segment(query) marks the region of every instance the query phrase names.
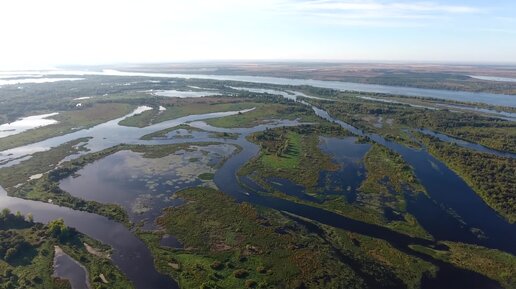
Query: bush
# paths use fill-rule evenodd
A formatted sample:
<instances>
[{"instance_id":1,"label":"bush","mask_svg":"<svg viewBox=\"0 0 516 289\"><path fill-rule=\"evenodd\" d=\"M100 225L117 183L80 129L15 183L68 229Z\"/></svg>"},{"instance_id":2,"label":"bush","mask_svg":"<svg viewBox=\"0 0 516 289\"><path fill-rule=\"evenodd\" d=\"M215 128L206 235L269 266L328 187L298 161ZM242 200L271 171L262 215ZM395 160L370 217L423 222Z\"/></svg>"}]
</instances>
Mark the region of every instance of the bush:
<instances>
[{"instance_id":1,"label":"bush","mask_svg":"<svg viewBox=\"0 0 516 289\"><path fill-rule=\"evenodd\" d=\"M224 264L223 264L219 261L215 261L209 266L213 269L216 270L220 270L224 268Z\"/></svg>"},{"instance_id":2,"label":"bush","mask_svg":"<svg viewBox=\"0 0 516 289\"><path fill-rule=\"evenodd\" d=\"M244 269L237 269L239 270L235 270L233 273L236 278L244 278L248 276L248 272Z\"/></svg>"},{"instance_id":3,"label":"bush","mask_svg":"<svg viewBox=\"0 0 516 289\"><path fill-rule=\"evenodd\" d=\"M252 288L256 287L257 283L257 282L251 279L249 279L245 281L245 287L248 288Z\"/></svg>"}]
</instances>

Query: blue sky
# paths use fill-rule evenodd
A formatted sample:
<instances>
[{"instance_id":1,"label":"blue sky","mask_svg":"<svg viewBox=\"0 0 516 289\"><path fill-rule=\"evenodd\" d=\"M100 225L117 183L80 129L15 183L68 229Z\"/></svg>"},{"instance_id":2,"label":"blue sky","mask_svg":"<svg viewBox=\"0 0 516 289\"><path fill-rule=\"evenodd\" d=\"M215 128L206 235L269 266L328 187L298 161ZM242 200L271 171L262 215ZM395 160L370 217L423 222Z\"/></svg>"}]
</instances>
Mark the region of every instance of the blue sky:
<instances>
[{"instance_id":1,"label":"blue sky","mask_svg":"<svg viewBox=\"0 0 516 289\"><path fill-rule=\"evenodd\" d=\"M207 60L305 60L380 61L480 62L516 63L516 1L504 0L484 1L434 0L424 1L382 0L192 0L185 1L169 0L74 0L18 0L0 2L0 22L2 42L0 46L0 67L38 66L66 64L92 64L132 62L202 61Z\"/></svg>"}]
</instances>

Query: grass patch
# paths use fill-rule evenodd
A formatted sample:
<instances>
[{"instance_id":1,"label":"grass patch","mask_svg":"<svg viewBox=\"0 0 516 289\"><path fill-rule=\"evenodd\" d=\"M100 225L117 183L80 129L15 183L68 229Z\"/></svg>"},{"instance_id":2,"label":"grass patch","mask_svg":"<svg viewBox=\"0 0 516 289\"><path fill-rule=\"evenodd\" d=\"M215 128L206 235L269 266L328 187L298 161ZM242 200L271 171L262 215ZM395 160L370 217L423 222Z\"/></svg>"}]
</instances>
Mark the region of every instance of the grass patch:
<instances>
[{"instance_id":1,"label":"grass patch","mask_svg":"<svg viewBox=\"0 0 516 289\"><path fill-rule=\"evenodd\" d=\"M311 122L318 122L319 120L310 108L300 104L290 104L268 103L255 103L254 106L257 109L246 113L230 116L214 119L207 120L207 123L216 127L228 128L245 127L251 127L269 122L273 119L286 119L290 120L299 119L302 121Z\"/></svg>"},{"instance_id":2,"label":"grass patch","mask_svg":"<svg viewBox=\"0 0 516 289\"><path fill-rule=\"evenodd\" d=\"M320 170L332 170L338 168L332 162L329 156L321 152L318 146L319 142L319 134L338 134L342 132L340 128L330 125L324 125L305 125L297 127L271 129L251 135L250 140L260 145L261 149L259 155L244 166L239 173L242 175L250 175L265 183L265 179L269 177L276 177L288 179L298 184L303 185L309 189L314 187L317 183Z\"/></svg>"},{"instance_id":3,"label":"grass patch","mask_svg":"<svg viewBox=\"0 0 516 289\"><path fill-rule=\"evenodd\" d=\"M412 168L407 165L400 155L378 144L374 144L364 158L364 163L366 168L367 174L366 178L359 188L359 199L362 204L377 210L382 215L385 208L390 208L399 216L394 220L384 222L389 227L397 231L424 238L431 238L431 236L420 226L415 217L410 214L406 211L406 194L426 193L425 189L417 179L413 172Z\"/></svg>"},{"instance_id":4,"label":"grass patch","mask_svg":"<svg viewBox=\"0 0 516 289\"><path fill-rule=\"evenodd\" d=\"M140 139L145 140L151 140L155 138L157 138L166 137L168 133L169 133L176 130L183 129L190 131L188 132L197 131L203 131L197 128L193 127L192 127L187 124L181 124L179 125L162 130L145 135Z\"/></svg>"},{"instance_id":5,"label":"grass patch","mask_svg":"<svg viewBox=\"0 0 516 289\"><path fill-rule=\"evenodd\" d=\"M159 220L166 233L174 236L180 240L184 246L184 250L174 250L160 247L158 233L141 233L142 237L151 247L157 266L163 272L167 272L177 279L182 288L245 288L249 286L283 288L320 288L321 284L326 288L361 288L364 282L346 265L342 263L333 255L330 247L298 225L275 211L264 209L257 209L246 203L238 204L226 195L212 189L195 188L177 192L179 196L188 202L179 208L169 208ZM279 228L284 228L285 234L276 233Z\"/></svg>"},{"instance_id":6,"label":"grass patch","mask_svg":"<svg viewBox=\"0 0 516 289\"><path fill-rule=\"evenodd\" d=\"M214 176L214 174L212 173L203 173L198 176L198 178L202 180L213 180Z\"/></svg>"},{"instance_id":7,"label":"grass patch","mask_svg":"<svg viewBox=\"0 0 516 289\"><path fill-rule=\"evenodd\" d=\"M508 253L493 249L489 249L484 247L461 243L447 241L443 243L449 247L449 251L441 251L421 246L412 246L415 250L452 264L457 267L473 271L484 275L499 282L504 288L509 289L516 288L516 279L513 277L516 276L516 257Z\"/></svg>"},{"instance_id":8,"label":"grass patch","mask_svg":"<svg viewBox=\"0 0 516 289\"><path fill-rule=\"evenodd\" d=\"M386 241L330 227L325 225L321 225L326 239L338 250L350 258L356 261L364 273L381 284L386 285L381 279L399 279L405 284L407 288L414 289L420 288L420 283L421 279L424 274L435 274L437 268L433 265L416 257L408 255L395 248Z\"/></svg>"},{"instance_id":9,"label":"grass patch","mask_svg":"<svg viewBox=\"0 0 516 289\"><path fill-rule=\"evenodd\" d=\"M161 112L156 109L146 111L140 114L122 120L119 124L124 126L137 127L144 127L153 124L190 115L211 113L215 112L236 111L252 108L257 104L250 102L214 103L195 102L197 103L180 103L172 105L164 105L166 110Z\"/></svg>"}]
</instances>

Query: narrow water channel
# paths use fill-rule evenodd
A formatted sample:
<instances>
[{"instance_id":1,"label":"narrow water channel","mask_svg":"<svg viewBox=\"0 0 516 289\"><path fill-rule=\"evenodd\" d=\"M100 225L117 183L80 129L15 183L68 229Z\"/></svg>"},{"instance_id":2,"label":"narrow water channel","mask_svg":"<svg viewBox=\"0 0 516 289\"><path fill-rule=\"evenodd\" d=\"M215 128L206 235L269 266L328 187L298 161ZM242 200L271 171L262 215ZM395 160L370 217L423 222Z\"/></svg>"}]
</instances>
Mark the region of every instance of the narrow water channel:
<instances>
[{"instance_id":1,"label":"narrow water channel","mask_svg":"<svg viewBox=\"0 0 516 289\"><path fill-rule=\"evenodd\" d=\"M427 129L420 129L419 131L424 134L437 138L442 141L455 144L461 147L470 149L478 152L485 153L501 157L510 158L516 158L516 154L514 153L503 151L495 150L476 143L472 143L467 141L443 134Z\"/></svg>"}]
</instances>

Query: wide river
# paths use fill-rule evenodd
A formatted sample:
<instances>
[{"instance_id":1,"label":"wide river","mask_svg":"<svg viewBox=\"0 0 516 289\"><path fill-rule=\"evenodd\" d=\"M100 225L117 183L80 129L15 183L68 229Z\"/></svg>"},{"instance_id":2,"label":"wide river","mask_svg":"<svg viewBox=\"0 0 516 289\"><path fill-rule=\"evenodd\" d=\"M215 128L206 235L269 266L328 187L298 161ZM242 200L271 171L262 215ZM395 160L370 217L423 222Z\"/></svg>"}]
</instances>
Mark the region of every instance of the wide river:
<instances>
[{"instance_id":1,"label":"wide river","mask_svg":"<svg viewBox=\"0 0 516 289\"><path fill-rule=\"evenodd\" d=\"M344 91L351 91L375 93L382 93L394 95L426 97L465 102L481 103L493 105L516 107L516 95L509 95L479 92L470 92L446 90L405 87L357 83L334 81L327 81L308 79L297 79L273 77L230 75L187 74L163 73L135 72L130 72L114 70L92 71L82 71L54 70L49 71L19 72L24 74L31 73L38 75L68 75L81 76L94 75L117 76L128 76L158 78L176 78L199 79L208 79L226 81L235 81L281 85L291 85L295 86L308 85L316 87L334 89Z\"/></svg>"},{"instance_id":2,"label":"wide river","mask_svg":"<svg viewBox=\"0 0 516 289\"><path fill-rule=\"evenodd\" d=\"M44 151L78 138L91 137L86 146L92 151L97 151L123 143L132 144L158 144L192 142L224 142L238 145L243 149L227 160L215 174L215 182L219 189L233 196L239 201L245 201L290 213L320 222L328 225L388 241L395 247L402 251L433 263L441 269L436 278L424 278L423 288L469 288L476 287L480 284L482 288L497 288L495 282L475 273L458 269L446 263L435 260L410 248L410 244L435 245L433 241L408 236L383 227L352 219L321 209L255 193L256 184L241 185L250 180L238 178L236 173L242 166L258 153L259 147L245 139L249 134L269 127L298 125L297 121L284 121L269 125L264 125L248 129L223 129L212 127L200 121L240 113L236 111L201 115L193 115L165 122L144 128L131 128L119 126L118 119L90 128L0 153L0 164L7 166L15 165L37 151ZM409 212L414 215L422 226L438 240L447 240L481 245L490 248L499 249L516 254L516 226L508 223L486 204L482 200L463 180L441 162L424 150L416 150L384 139L379 135L365 134L360 130L333 118L325 111L312 106L315 113L321 117L335 122L356 135L367 135L375 142L382 144L401 154L414 169L416 175L428 191L428 196L422 196L409 201L407 205ZM3 191L0 195L0 206L33 214L36 221L45 222L57 218L63 218L68 225L76 228L80 231L113 247L113 261L134 283L138 289L178 288L174 281L156 271L151 254L145 244L123 225L94 214L77 211L48 204L9 197ZM208 135L193 139L163 139L147 141L139 140L143 135L191 121L192 125L210 131L236 133L240 135L236 140L212 138ZM453 211L459 218L451 218L447 211Z\"/></svg>"}]
</instances>

